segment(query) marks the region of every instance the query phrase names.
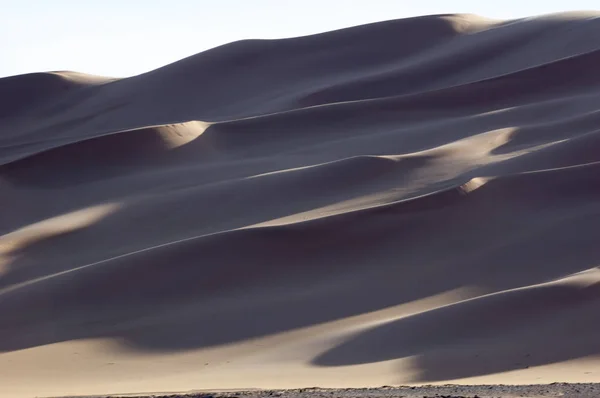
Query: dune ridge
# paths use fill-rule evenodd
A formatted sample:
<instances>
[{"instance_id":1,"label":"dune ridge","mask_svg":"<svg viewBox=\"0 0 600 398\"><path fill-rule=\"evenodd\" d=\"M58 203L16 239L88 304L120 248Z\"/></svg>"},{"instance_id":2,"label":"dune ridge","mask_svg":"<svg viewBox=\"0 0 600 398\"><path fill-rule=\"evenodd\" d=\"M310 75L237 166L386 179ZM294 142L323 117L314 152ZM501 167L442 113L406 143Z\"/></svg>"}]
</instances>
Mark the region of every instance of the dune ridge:
<instances>
[{"instance_id":1,"label":"dune ridge","mask_svg":"<svg viewBox=\"0 0 600 398\"><path fill-rule=\"evenodd\" d=\"M600 12L576 12L502 21L466 14L425 16L377 23L308 36L277 40L246 40L223 45L138 76L117 79L72 72L49 72L0 78L0 395L17 397L250 388L359 387L406 384L534 384L556 382L599 382L600 247L597 243L600 158Z\"/></svg>"}]
</instances>

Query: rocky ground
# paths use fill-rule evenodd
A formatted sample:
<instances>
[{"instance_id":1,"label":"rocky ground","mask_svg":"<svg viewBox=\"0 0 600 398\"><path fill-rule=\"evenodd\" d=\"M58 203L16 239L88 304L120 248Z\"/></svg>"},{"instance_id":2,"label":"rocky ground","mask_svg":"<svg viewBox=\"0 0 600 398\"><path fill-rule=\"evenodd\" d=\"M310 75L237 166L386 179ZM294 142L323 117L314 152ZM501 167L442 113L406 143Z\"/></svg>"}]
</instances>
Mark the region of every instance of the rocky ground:
<instances>
[{"instance_id":1,"label":"rocky ground","mask_svg":"<svg viewBox=\"0 0 600 398\"><path fill-rule=\"evenodd\" d=\"M131 395L122 395L128 398L262 398L266 397L289 398L369 398L374 397L397 398L506 398L526 397L530 398L547 397L578 398L600 398L600 384L590 383L575 384L563 383L553 383L545 385L487 385L465 386L454 385L411 387L390 387L355 389L331 389L311 388L291 390L264 390L229 392L199 392L183 394L156 394L135 396ZM112 395L105 398L116 398ZM101 398L100 396L86 398Z\"/></svg>"}]
</instances>

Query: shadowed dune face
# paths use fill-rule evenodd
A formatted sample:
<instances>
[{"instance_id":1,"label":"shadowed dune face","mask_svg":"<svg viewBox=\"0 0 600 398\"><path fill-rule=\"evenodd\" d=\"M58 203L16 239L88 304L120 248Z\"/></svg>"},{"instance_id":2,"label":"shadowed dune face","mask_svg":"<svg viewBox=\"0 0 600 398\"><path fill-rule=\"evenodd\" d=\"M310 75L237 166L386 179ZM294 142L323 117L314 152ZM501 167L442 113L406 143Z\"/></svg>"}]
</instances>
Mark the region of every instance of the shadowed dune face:
<instances>
[{"instance_id":1,"label":"shadowed dune face","mask_svg":"<svg viewBox=\"0 0 600 398\"><path fill-rule=\"evenodd\" d=\"M152 168L167 164L184 163L189 156L184 156L183 146L189 145L205 131L206 124L202 122L192 121L185 123L141 128L136 130L116 132L82 141L68 142L63 145L46 149L42 147L42 152L36 153L11 162L4 166L5 174L8 181L18 186L28 186L46 188L59 188L111 177L123 173L143 171L144 167ZM196 157L207 151L196 145L195 153Z\"/></svg>"},{"instance_id":2,"label":"shadowed dune face","mask_svg":"<svg viewBox=\"0 0 600 398\"><path fill-rule=\"evenodd\" d=\"M323 366L335 366L382 361L402 357L416 356L415 365L419 370L419 381L426 382L449 379L458 379L474 375L498 372L569 360L583 356L600 354L600 347L593 338L599 320L596 314L600 304L598 297L600 288L598 281L599 269L594 268L567 278L544 284L525 287L484 296L392 321L353 336L342 344L314 359L314 363ZM392 345L380 345L380 341L395 341ZM460 367L452 366L453 363L466 363Z\"/></svg>"},{"instance_id":3,"label":"shadowed dune face","mask_svg":"<svg viewBox=\"0 0 600 398\"><path fill-rule=\"evenodd\" d=\"M293 39L242 41L213 49L139 76L125 79L97 78L65 71L0 79L0 381L10 396L31 396L49 387L56 395L214 388L348 386L430 382L600 381L588 368L598 365L599 290L600 108L600 18L592 12L495 22L470 15L441 15L385 22ZM39 390L23 382L31 374L39 375ZM41 369L53 360L51 375Z\"/></svg>"},{"instance_id":4,"label":"shadowed dune face","mask_svg":"<svg viewBox=\"0 0 600 398\"><path fill-rule=\"evenodd\" d=\"M4 119L9 119L19 114L27 114L36 108L55 101L66 95L81 91L86 88L95 86L107 83L116 79L82 74L74 72L54 72L52 73L35 73L10 77L6 78L0 80L0 93L2 93L0 100L0 122Z\"/></svg>"}]
</instances>

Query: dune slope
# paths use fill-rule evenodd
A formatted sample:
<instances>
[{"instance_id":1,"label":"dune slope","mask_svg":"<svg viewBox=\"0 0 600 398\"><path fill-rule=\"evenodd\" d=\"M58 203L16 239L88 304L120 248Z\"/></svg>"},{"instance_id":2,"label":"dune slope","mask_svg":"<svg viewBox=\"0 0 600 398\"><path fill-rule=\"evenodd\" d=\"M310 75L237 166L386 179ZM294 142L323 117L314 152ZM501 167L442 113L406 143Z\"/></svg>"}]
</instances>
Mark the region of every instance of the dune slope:
<instances>
[{"instance_id":1,"label":"dune slope","mask_svg":"<svg viewBox=\"0 0 600 398\"><path fill-rule=\"evenodd\" d=\"M600 13L578 12L499 22L472 15L437 15L390 21L291 39L241 41L215 48L142 75L119 80L68 72L39 73L0 79L0 396L47 396L229 388L361 387L399 384L600 382L600 248L597 237L600 218Z\"/></svg>"}]
</instances>

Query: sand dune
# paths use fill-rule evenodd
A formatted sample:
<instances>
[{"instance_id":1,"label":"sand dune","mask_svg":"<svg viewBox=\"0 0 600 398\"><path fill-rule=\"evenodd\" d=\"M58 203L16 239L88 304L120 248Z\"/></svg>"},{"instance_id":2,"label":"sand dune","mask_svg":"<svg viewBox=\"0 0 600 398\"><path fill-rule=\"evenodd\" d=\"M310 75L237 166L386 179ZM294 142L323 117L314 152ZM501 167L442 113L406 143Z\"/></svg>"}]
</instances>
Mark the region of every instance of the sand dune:
<instances>
[{"instance_id":1,"label":"sand dune","mask_svg":"<svg viewBox=\"0 0 600 398\"><path fill-rule=\"evenodd\" d=\"M600 13L579 12L499 22L472 15L439 15L383 22L298 38L240 41L212 49L139 76L119 80L68 72L39 73L0 79L0 389L0 395L15 397L229 388L354 387L430 383L501 383L600 382L600 279L598 238L600 187Z\"/></svg>"}]
</instances>

